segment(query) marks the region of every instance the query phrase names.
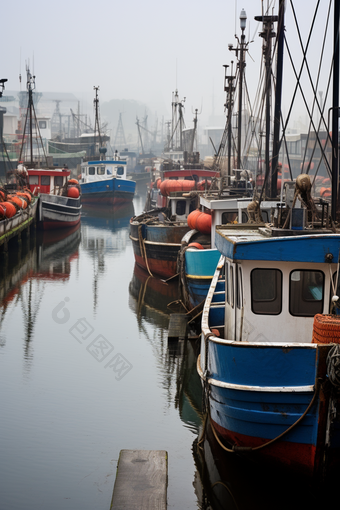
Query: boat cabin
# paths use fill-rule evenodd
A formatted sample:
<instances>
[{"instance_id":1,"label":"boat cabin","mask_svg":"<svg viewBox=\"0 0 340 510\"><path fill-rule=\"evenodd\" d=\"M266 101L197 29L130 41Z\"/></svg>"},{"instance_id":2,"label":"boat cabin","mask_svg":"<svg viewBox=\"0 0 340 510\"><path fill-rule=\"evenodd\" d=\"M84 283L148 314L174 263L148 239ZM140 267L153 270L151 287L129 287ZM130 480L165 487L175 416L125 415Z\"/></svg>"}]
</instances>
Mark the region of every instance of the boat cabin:
<instances>
[{"instance_id":1,"label":"boat cabin","mask_svg":"<svg viewBox=\"0 0 340 510\"><path fill-rule=\"evenodd\" d=\"M316 314L330 314L332 305L332 297L335 293L332 282L336 281L337 264L339 257L339 234L329 233L315 234L306 230L299 232L286 231L277 237L270 228L250 225L229 225L217 227L216 246L225 258L225 325L224 338L229 340L251 342L282 342L293 341L299 343L312 343L313 320Z\"/></svg>"},{"instance_id":2,"label":"boat cabin","mask_svg":"<svg viewBox=\"0 0 340 510\"><path fill-rule=\"evenodd\" d=\"M223 225L235 223L239 223L243 224L248 222L249 216L247 209L248 205L252 202L252 198L233 198L230 196L221 199L213 196L208 196L200 195L200 203L203 212L209 212L212 216L211 239L211 246L215 247L215 234L217 225ZM272 208L277 206L278 202L268 201L263 201L261 204L261 214L264 223L269 223L271 210Z\"/></svg>"},{"instance_id":3,"label":"boat cabin","mask_svg":"<svg viewBox=\"0 0 340 510\"><path fill-rule=\"evenodd\" d=\"M65 168L61 169L56 168L54 169L28 169L29 187L30 191L35 194L39 193L54 194L58 194L60 189L65 185L70 176L70 170Z\"/></svg>"},{"instance_id":4,"label":"boat cabin","mask_svg":"<svg viewBox=\"0 0 340 510\"><path fill-rule=\"evenodd\" d=\"M197 205L196 199L180 196L170 196L169 199L170 216L176 220L174 221L181 221L186 222L188 216L192 211L196 209Z\"/></svg>"},{"instance_id":5,"label":"boat cabin","mask_svg":"<svg viewBox=\"0 0 340 510\"><path fill-rule=\"evenodd\" d=\"M127 179L127 160L99 160L97 161L89 161L81 163L81 178L80 183L85 183L111 179L115 178L120 179Z\"/></svg>"}]
</instances>

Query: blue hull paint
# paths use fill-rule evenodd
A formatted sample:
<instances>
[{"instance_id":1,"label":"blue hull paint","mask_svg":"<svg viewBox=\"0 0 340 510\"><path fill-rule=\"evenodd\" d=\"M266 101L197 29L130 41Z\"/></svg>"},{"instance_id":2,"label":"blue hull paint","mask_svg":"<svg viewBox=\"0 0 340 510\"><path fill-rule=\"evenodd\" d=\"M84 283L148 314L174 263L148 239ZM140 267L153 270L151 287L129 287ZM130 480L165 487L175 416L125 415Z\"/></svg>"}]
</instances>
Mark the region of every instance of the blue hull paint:
<instances>
[{"instance_id":1,"label":"blue hull paint","mask_svg":"<svg viewBox=\"0 0 340 510\"><path fill-rule=\"evenodd\" d=\"M82 198L85 203L89 199L115 198L122 199L119 201L128 200L132 200L135 192L136 183L133 181L122 179L112 178L114 179L110 179L85 183L80 184L82 192Z\"/></svg>"},{"instance_id":2,"label":"blue hull paint","mask_svg":"<svg viewBox=\"0 0 340 510\"><path fill-rule=\"evenodd\" d=\"M220 255L217 249L192 250L190 249L185 251L185 268L187 284L189 294L190 304L193 308L204 301L207 295Z\"/></svg>"},{"instance_id":3,"label":"blue hull paint","mask_svg":"<svg viewBox=\"0 0 340 510\"><path fill-rule=\"evenodd\" d=\"M216 246L220 253L233 261L242 260L299 262L310 263L325 263L327 254L332 254L334 260L338 260L340 245L339 234L302 235L287 237L269 237L261 239L247 240L236 240L229 231L229 238L223 235L223 228L219 227L215 240Z\"/></svg>"}]
</instances>

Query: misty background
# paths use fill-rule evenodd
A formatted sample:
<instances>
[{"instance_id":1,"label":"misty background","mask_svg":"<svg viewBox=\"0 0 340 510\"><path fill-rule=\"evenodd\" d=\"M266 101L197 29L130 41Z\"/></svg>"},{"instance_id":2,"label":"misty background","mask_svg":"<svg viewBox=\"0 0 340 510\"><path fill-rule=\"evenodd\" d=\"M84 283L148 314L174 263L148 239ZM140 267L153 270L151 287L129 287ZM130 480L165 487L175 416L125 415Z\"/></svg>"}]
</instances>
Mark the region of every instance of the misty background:
<instances>
[{"instance_id":1,"label":"misty background","mask_svg":"<svg viewBox=\"0 0 340 510\"><path fill-rule=\"evenodd\" d=\"M54 4L36 0L28 3L21 1L3 5L2 42L7 45L1 59L1 77L8 79L1 104L7 108L8 113L18 114L17 94L26 90L26 65L36 77L36 92L41 94L37 107L37 115L53 117L58 113L63 125L61 132L66 132L72 125L71 109L89 125L94 125L94 86L99 86L99 94L101 122L113 145L122 125L127 148L137 150L139 145L136 117L145 124L150 133L148 151L154 132L160 145L165 141L167 124L171 119L171 104L173 91L178 90L180 100L185 100L184 118L187 127L193 127L194 110L198 109L198 143L213 152L206 130L208 126L223 129L225 124L224 65L236 60L235 52L228 50L228 45L237 45L236 34L240 37L239 18L242 7L247 13L246 41L249 41L245 72L250 100L255 103L262 69L262 39L258 36L262 25L253 18L267 11L277 13L278 1L231 0L204 2L146 0L142 3L132 0L123 2L62 0ZM317 0L300 0L292 5L287 1L285 33L298 69L303 59L299 39L306 43ZM310 71L315 77L319 71L318 59L323 43L322 39L330 2L321 0L314 32L310 41L308 55ZM306 109L298 90L288 132L305 132L308 126ZM283 98L283 113L287 112L294 91L295 77L285 50ZM321 71L318 86L321 101L325 101L327 82L332 54L332 22L325 42L327 59ZM301 75L301 84L311 103L308 74L305 69ZM298 19L300 35L297 31L294 16ZM326 110L331 105L328 97Z\"/></svg>"}]
</instances>

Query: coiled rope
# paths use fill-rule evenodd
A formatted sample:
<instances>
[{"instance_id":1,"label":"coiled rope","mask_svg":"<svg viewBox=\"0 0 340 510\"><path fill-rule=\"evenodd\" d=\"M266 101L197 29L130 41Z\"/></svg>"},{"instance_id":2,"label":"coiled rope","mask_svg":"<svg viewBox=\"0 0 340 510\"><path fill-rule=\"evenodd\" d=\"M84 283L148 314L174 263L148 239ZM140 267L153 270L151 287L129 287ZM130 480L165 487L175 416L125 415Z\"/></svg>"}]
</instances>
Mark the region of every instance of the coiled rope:
<instances>
[{"instance_id":1,"label":"coiled rope","mask_svg":"<svg viewBox=\"0 0 340 510\"><path fill-rule=\"evenodd\" d=\"M336 344L329 350L326 361L327 368L327 372L329 379L331 383L335 388L340 389L340 345Z\"/></svg>"}]
</instances>

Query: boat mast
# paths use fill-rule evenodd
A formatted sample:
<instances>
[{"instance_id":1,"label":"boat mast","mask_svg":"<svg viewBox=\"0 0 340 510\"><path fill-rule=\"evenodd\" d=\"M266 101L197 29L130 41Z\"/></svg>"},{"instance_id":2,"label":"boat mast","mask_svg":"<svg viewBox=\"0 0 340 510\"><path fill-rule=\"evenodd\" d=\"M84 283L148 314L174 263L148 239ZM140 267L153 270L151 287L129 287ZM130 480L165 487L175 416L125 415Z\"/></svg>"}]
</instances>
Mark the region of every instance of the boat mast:
<instances>
[{"instance_id":1,"label":"boat mast","mask_svg":"<svg viewBox=\"0 0 340 510\"><path fill-rule=\"evenodd\" d=\"M239 18L240 20L241 36L240 40L235 33L235 36L238 42L238 46L235 49L232 44L229 44L228 47L230 51L235 51L236 56L238 59L239 76L238 93L238 126L237 149L236 168L240 169L242 165L242 159L241 155L242 151L242 118L243 96L243 87L244 71L246 66L245 59L245 55L247 48L248 43L245 42L245 36L244 31L246 27L246 22L247 18L246 13L244 9L242 9ZM231 127L231 117L230 119L230 129Z\"/></svg>"},{"instance_id":2,"label":"boat mast","mask_svg":"<svg viewBox=\"0 0 340 510\"><path fill-rule=\"evenodd\" d=\"M231 159L232 125L232 114L234 102L234 96L235 88L234 83L235 77L233 74L233 61L231 61L231 74L227 76L227 71L228 65L224 65L225 69L225 84L224 89L227 94L227 98L225 106L227 109L227 139L228 161L228 165L227 174L230 178L231 174Z\"/></svg>"},{"instance_id":3,"label":"boat mast","mask_svg":"<svg viewBox=\"0 0 340 510\"><path fill-rule=\"evenodd\" d=\"M278 16L263 15L265 16L255 16L255 20L263 23L262 31L259 35L263 38L263 52L265 64L265 92L266 102L265 115L266 119L265 124L266 124L265 135L265 174L268 178L270 174L270 134L271 130L270 119L271 95L271 82L272 60L272 38L276 36L273 30L273 23L278 21ZM267 180L267 191L269 186Z\"/></svg>"},{"instance_id":4,"label":"boat mast","mask_svg":"<svg viewBox=\"0 0 340 510\"><path fill-rule=\"evenodd\" d=\"M284 46L284 20L285 0L280 0L279 5L278 27L277 44L277 63L276 76L275 99L274 124L273 139L273 155L271 168L272 168L270 196L273 199L277 197L278 158L279 158L280 144L281 107L282 91L283 58ZM283 168L282 170L282 180L283 178Z\"/></svg>"},{"instance_id":5,"label":"boat mast","mask_svg":"<svg viewBox=\"0 0 340 510\"><path fill-rule=\"evenodd\" d=\"M331 209L331 215L334 222L336 218L336 213L338 190L338 181L339 163L338 159L339 151L339 27L340 5L340 0L334 0L334 32L333 36L334 38L333 43L334 47L333 54L333 101L332 108L333 112L332 119L332 186Z\"/></svg>"},{"instance_id":6,"label":"boat mast","mask_svg":"<svg viewBox=\"0 0 340 510\"><path fill-rule=\"evenodd\" d=\"M94 104L95 110L95 118L94 137L94 141L96 144L96 135L98 129L99 144L100 148L102 147L102 140L100 131L99 114L99 101L98 96L99 86L94 86L95 94Z\"/></svg>"},{"instance_id":7,"label":"boat mast","mask_svg":"<svg viewBox=\"0 0 340 510\"><path fill-rule=\"evenodd\" d=\"M238 135L237 158L237 163L236 168L240 169L242 165L241 164L241 153L242 149L241 145L242 117L242 112L243 88L243 80L245 65L245 55L246 47L244 31L246 27L246 22L247 18L246 13L243 8L240 15L240 27L242 32L241 35L240 49L239 70L239 87L238 110Z\"/></svg>"}]
</instances>

